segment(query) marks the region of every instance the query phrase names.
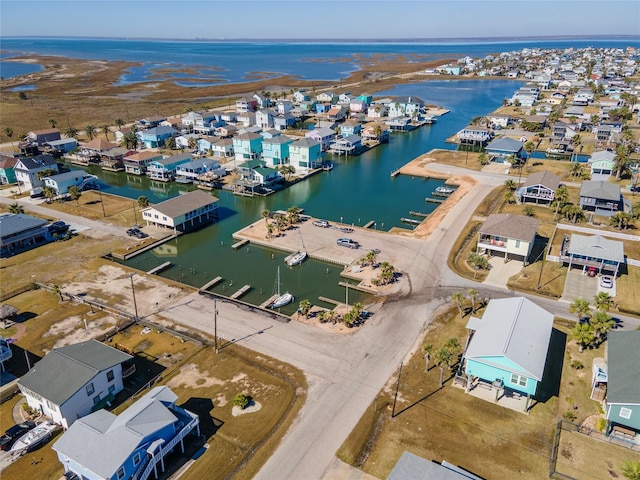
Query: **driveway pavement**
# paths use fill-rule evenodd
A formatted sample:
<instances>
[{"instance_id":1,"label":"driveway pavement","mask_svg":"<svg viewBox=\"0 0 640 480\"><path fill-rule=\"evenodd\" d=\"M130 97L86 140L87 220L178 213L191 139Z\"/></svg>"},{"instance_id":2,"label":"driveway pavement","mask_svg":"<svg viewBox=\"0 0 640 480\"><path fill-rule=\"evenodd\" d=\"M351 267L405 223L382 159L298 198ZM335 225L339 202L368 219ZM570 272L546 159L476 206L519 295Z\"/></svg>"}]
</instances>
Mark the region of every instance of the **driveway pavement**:
<instances>
[{"instance_id":1,"label":"driveway pavement","mask_svg":"<svg viewBox=\"0 0 640 480\"><path fill-rule=\"evenodd\" d=\"M523 265L521 261L512 260L505 262L503 257L494 256L489 261L491 268L488 275L483 284L499 288L506 288L509 278L521 271Z\"/></svg>"},{"instance_id":2,"label":"driveway pavement","mask_svg":"<svg viewBox=\"0 0 640 480\"><path fill-rule=\"evenodd\" d=\"M578 298L582 298L592 303L594 297L598 291L599 277L590 277L579 269L572 269L567 272L563 294L561 298L569 302L573 302Z\"/></svg>"}]
</instances>

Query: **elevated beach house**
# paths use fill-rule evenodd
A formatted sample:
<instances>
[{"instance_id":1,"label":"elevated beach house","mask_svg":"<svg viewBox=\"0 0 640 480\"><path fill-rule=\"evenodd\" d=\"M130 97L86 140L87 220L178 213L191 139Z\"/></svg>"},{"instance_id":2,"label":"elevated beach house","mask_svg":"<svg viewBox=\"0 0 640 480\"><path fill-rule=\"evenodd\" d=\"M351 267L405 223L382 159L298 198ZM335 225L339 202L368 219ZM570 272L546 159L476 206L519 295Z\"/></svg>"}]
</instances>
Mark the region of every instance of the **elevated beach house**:
<instances>
[{"instance_id":1,"label":"elevated beach house","mask_svg":"<svg viewBox=\"0 0 640 480\"><path fill-rule=\"evenodd\" d=\"M123 161L126 173L137 175L141 175L146 174L147 167L151 162L163 159L163 155L160 153L148 151L141 151L124 157Z\"/></svg>"},{"instance_id":2,"label":"elevated beach house","mask_svg":"<svg viewBox=\"0 0 640 480\"><path fill-rule=\"evenodd\" d=\"M142 209L142 217L146 224L160 227L173 229L174 232L181 231L188 231L209 223L217 217L217 198L201 190L195 190L188 193L173 198L152 206Z\"/></svg>"},{"instance_id":3,"label":"elevated beach house","mask_svg":"<svg viewBox=\"0 0 640 480\"><path fill-rule=\"evenodd\" d=\"M532 251L536 235L536 231L539 223L537 219L523 215L503 214L490 214L480 228L477 248L479 252L491 255L501 256L506 259L514 259L522 261L526 264Z\"/></svg>"},{"instance_id":4,"label":"elevated beach house","mask_svg":"<svg viewBox=\"0 0 640 480\"><path fill-rule=\"evenodd\" d=\"M314 139L320 142L322 151L327 151L330 147L331 143L335 140L336 136L336 132L332 129L328 127L322 127L318 128L315 128L309 132L305 133L305 137Z\"/></svg>"},{"instance_id":5,"label":"elevated beach house","mask_svg":"<svg viewBox=\"0 0 640 480\"><path fill-rule=\"evenodd\" d=\"M458 131L456 135L459 143L463 144L484 145L492 139L492 131L486 127L478 125L468 125L460 131Z\"/></svg>"},{"instance_id":6,"label":"elevated beach house","mask_svg":"<svg viewBox=\"0 0 640 480\"><path fill-rule=\"evenodd\" d=\"M184 443L187 436L192 432L200 435L198 415L176 405L177 395L165 386L155 387L119 415L101 409L75 422L52 446L64 468L66 478L79 478L85 480L130 480L146 480L153 474L156 479L160 472L165 472L166 464L165 457L177 447L184 453ZM70 473L77 475L72 477Z\"/></svg>"},{"instance_id":7,"label":"elevated beach house","mask_svg":"<svg viewBox=\"0 0 640 480\"><path fill-rule=\"evenodd\" d=\"M569 239L566 236L562 243L560 259L562 263L568 265L569 269L573 267L583 268L584 273L591 269L596 273L608 273L617 276L621 265L625 263L624 246L622 241L608 239L598 235L588 235L572 234Z\"/></svg>"},{"instance_id":8,"label":"elevated beach house","mask_svg":"<svg viewBox=\"0 0 640 480\"><path fill-rule=\"evenodd\" d=\"M88 341L53 349L18 381L18 386L28 405L37 411L51 418L53 422L68 428L78 419L102 407L114 399L115 395L123 389L123 380L135 372L135 366L130 355L95 340Z\"/></svg>"},{"instance_id":9,"label":"elevated beach house","mask_svg":"<svg viewBox=\"0 0 640 480\"><path fill-rule=\"evenodd\" d=\"M14 167L15 176L17 181L24 185L25 189L32 191L36 189L44 186L44 181L38 175L39 172L50 171L57 173L59 172L58 166L54 157L48 154L45 154L32 157L22 157L18 159Z\"/></svg>"},{"instance_id":10,"label":"elevated beach house","mask_svg":"<svg viewBox=\"0 0 640 480\"><path fill-rule=\"evenodd\" d=\"M0 215L0 258L6 258L13 255L49 242L48 236L47 221L42 219L23 214L18 214L4 213Z\"/></svg>"},{"instance_id":11,"label":"elevated beach house","mask_svg":"<svg viewBox=\"0 0 640 480\"><path fill-rule=\"evenodd\" d=\"M560 176L547 171L540 171L532 174L527 178L522 187L517 190L516 195L521 203L532 203L545 205L549 205L554 201L556 191L560 185Z\"/></svg>"},{"instance_id":12,"label":"elevated beach house","mask_svg":"<svg viewBox=\"0 0 640 480\"><path fill-rule=\"evenodd\" d=\"M277 167L289 163L289 146L293 143L293 139L284 135L278 135L270 138L265 138L262 142L262 157L268 167Z\"/></svg>"},{"instance_id":13,"label":"elevated beach house","mask_svg":"<svg viewBox=\"0 0 640 480\"><path fill-rule=\"evenodd\" d=\"M169 138L177 135L177 131L173 127L163 126L158 126L144 130L138 131L136 134L140 142L145 145L146 148L153 148L162 147L165 145L165 141Z\"/></svg>"},{"instance_id":14,"label":"elevated beach house","mask_svg":"<svg viewBox=\"0 0 640 480\"><path fill-rule=\"evenodd\" d=\"M235 136L232 140L236 160L240 161L244 161L259 158L262 152L262 143L263 137L257 133L247 132Z\"/></svg>"},{"instance_id":15,"label":"elevated beach house","mask_svg":"<svg viewBox=\"0 0 640 480\"><path fill-rule=\"evenodd\" d=\"M148 163L146 175L154 180L164 181L165 182L173 180L175 177L176 171L179 165L190 163L193 159L192 154L184 153L154 160Z\"/></svg>"},{"instance_id":16,"label":"elevated beach house","mask_svg":"<svg viewBox=\"0 0 640 480\"><path fill-rule=\"evenodd\" d=\"M362 139L359 135L352 134L345 136L340 136L331 144L330 151L331 153L339 155L355 155L359 154L363 150Z\"/></svg>"},{"instance_id":17,"label":"elevated beach house","mask_svg":"<svg viewBox=\"0 0 640 480\"><path fill-rule=\"evenodd\" d=\"M297 173L308 174L309 169L318 168L322 165L323 154L321 148L321 144L318 140L311 138L305 138L294 141L289 147L290 164L295 167Z\"/></svg>"},{"instance_id":18,"label":"elevated beach house","mask_svg":"<svg viewBox=\"0 0 640 480\"><path fill-rule=\"evenodd\" d=\"M598 215L606 216L610 217L617 212L622 210L622 198L620 186L603 180L583 181L580 191L580 207L587 212L592 212Z\"/></svg>"},{"instance_id":19,"label":"elevated beach house","mask_svg":"<svg viewBox=\"0 0 640 480\"><path fill-rule=\"evenodd\" d=\"M467 392L481 383L511 396L526 395L528 408L529 399L536 394L537 388L543 377L553 325L554 316L528 299L521 297L495 299L490 301L481 319L474 317L470 318L466 328L470 330L470 338L463 356Z\"/></svg>"},{"instance_id":20,"label":"elevated beach house","mask_svg":"<svg viewBox=\"0 0 640 480\"><path fill-rule=\"evenodd\" d=\"M36 145L41 147L45 145L47 142L60 140L61 138L60 131L56 128L49 128L51 129L46 129L34 131L29 132L25 137L25 141Z\"/></svg>"},{"instance_id":21,"label":"elevated beach house","mask_svg":"<svg viewBox=\"0 0 640 480\"><path fill-rule=\"evenodd\" d=\"M80 190L82 190L88 186L96 186L98 183L98 177L81 170L74 170L62 173L46 177L43 178L46 187L51 187L56 193L56 195L66 195L72 186L76 186Z\"/></svg>"},{"instance_id":22,"label":"elevated beach house","mask_svg":"<svg viewBox=\"0 0 640 480\"><path fill-rule=\"evenodd\" d=\"M593 153L590 157L588 163L590 168L592 180L607 180L611 175L615 167L615 153L607 150L601 150Z\"/></svg>"},{"instance_id":23,"label":"elevated beach house","mask_svg":"<svg viewBox=\"0 0 640 480\"><path fill-rule=\"evenodd\" d=\"M2 155L0 153L0 185L11 184L16 183L15 166L18 159L14 157Z\"/></svg>"},{"instance_id":24,"label":"elevated beach house","mask_svg":"<svg viewBox=\"0 0 640 480\"><path fill-rule=\"evenodd\" d=\"M512 160L516 161L523 158L523 143L518 140L513 139L509 137L500 137L490 142L486 147L486 151L489 161L499 163L511 163Z\"/></svg>"}]
</instances>

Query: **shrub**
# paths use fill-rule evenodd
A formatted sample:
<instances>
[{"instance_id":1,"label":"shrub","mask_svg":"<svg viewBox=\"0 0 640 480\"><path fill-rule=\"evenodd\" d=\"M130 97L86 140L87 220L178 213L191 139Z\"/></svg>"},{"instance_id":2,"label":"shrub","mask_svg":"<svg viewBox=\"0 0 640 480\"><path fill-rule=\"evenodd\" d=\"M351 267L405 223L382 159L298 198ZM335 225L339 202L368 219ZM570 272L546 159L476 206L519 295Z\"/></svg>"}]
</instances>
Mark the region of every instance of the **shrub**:
<instances>
[{"instance_id":1,"label":"shrub","mask_svg":"<svg viewBox=\"0 0 640 480\"><path fill-rule=\"evenodd\" d=\"M584 366L582 362L578 360L573 360L570 365L572 369L579 370L584 368Z\"/></svg>"},{"instance_id":2,"label":"shrub","mask_svg":"<svg viewBox=\"0 0 640 480\"><path fill-rule=\"evenodd\" d=\"M575 421L577 417L575 413L571 411L568 411L563 414L563 418L571 422Z\"/></svg>"},{"instance_id":3,"label":"shrub","mask_svg":"<svg viewBox=\"0 0 640 480\"><path fill-rule=\"evenodd\" d=\"M595 425L595 429L600 432L603 432L606 426L606 419L602 418L601 418L599 419L598 419Z\"/></svg>"},{"instance_id":4,"label":"shrub","mask_svg":"<svg viewBox=\"0 0 640 480\"><path fill-rule=\"evenodd\" d=\"M251 397L242 393L238 393L234 398L233 400L233 404L240 407L244 409L248 406L251 401Z\"/></svg>"}]
</instances>

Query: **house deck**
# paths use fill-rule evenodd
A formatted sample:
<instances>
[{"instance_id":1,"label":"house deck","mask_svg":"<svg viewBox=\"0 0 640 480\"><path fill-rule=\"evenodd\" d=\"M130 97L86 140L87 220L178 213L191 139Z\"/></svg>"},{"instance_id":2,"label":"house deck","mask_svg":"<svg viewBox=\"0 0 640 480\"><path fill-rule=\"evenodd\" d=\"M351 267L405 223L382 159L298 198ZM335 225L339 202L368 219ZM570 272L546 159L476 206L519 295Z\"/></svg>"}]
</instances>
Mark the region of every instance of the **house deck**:
<instances>
[{"instance_id":1,"label":"house deck","mask_svg":"<svg viewBox=\"0 0 640 480\"><path fill-rule=\"evenodd\" d=\"M477 379L472 384L471 389L467 393L475 397L524 414L528 414L527 403L527 396L516 391L503 388L498 389L490 383ZM454 386L465 389L465 382L454 382ZM498 396L496 402L496 392ZM533 403L530 399L529 404Z\"/></svg>"}]
</instances>

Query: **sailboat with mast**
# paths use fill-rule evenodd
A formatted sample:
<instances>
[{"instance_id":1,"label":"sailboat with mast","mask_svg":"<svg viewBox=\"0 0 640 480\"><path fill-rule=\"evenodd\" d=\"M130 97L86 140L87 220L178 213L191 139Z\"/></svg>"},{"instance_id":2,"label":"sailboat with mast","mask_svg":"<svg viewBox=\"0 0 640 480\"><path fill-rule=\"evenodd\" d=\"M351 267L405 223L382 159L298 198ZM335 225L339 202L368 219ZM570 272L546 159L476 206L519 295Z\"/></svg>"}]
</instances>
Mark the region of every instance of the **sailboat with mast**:
<instances>
[{"instance_id":1,"label":"sailboat with mast","mask_svg":"<svg viewBox=\"0 0 640 480\"><path fill-rule=\"evenodd\" d=\"M270 308L274 309L282 307L290 303L294 300L294 296L290 292L281 293L280 268L278 267L275 287L277 298L276 296L275 300L271 303Z\"/></svg>"},{"instance_id":2,"label":"sailboat with mast","mask_svg":"<svg viewBox=\"0 0 640 480\"><path fill-rule=\"evenodd\" d=\"M284 259L288 266L294 266L299 264L303 262L307 257L307 253L303 243L301 234L300 230L298 230L301 249L291 255L288 256Z\"/></svg>"}]
</instances>

